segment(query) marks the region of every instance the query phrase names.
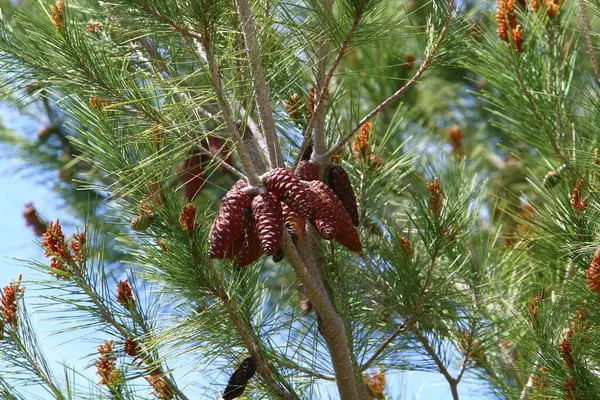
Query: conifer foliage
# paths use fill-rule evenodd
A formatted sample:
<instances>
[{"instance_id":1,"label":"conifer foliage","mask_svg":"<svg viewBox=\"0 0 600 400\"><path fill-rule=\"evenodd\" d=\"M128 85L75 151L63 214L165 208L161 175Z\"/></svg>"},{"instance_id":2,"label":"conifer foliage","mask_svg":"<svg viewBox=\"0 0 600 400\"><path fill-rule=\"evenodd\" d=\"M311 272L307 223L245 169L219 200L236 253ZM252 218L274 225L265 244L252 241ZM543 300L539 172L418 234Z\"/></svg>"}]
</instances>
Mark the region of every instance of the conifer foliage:
<instances>
[{"instance_id":1,"label":"conifer foliage","mask_svg":"<svg viewBox=\"0 0 600 400\"><path fill-rule=\"evenodd\" d=\"M521 399L597 399L600 392L600 291L599 68L597 38L600 2L541 0L479 2L379 0L263 1L237 0L42 0L0 2L0 94L3 108L40 127L34 134L0 126L0 141L26 169L44 174L81 228L54 218L47 222L32 202L25 205L22 218L43 247L45 258L29 265L45 278L7 282L0 299L0 398L25 399L32 387L52 399L146 399L236 398L372 400L399 397L398 372L426 371L440 374L447 383L446 397L456 400L477 388L482 398ZM27 307L37 295L36 304L69 325L55 334L81 330L97 340L88 358L89 373L49 364Z\"/></svg>"}]
</instances>

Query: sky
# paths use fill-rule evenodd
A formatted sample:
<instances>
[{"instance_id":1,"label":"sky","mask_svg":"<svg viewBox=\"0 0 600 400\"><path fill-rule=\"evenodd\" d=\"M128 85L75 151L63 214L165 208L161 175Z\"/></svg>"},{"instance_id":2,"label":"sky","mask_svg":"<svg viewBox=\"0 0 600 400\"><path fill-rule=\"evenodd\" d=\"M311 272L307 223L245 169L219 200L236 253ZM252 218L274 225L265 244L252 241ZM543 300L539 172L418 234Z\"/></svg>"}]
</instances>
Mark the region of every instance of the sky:
<instances>
[{"instance_id":1,"label":"sky","mask_svg":"<svg viewBox=\"0 0 600 400\"><path fill-rule=\"evenodd\" d=\"M57 376L62 374L61 363L67 363L92 380L97 380L94 369L89 367L93 363L95 348L101 343L101 339L91 331L54 335L60 324L53 315L42 311L40 307L45 301L34 298L41 293L34 287L27 286L26 281L44 277L40 273L28 269L26 260L44 261L43 251L36 242L36 238L31 229L26 227L22 216L22 212L26 203L33 202L41 215L48 220L72 220L60 207L60 200L43 181L38 181L35 176L29 176L14 172L20 167L2 153L9 150L3 149L0 155L4 161L0 161L0 241L0 287L7 284L21 273L26 287L25 296L27 307L31 314L42 347ZM437 400L451 399L450 390L444 378L439 373L415 372L404 372L386 376L388 399ZM39 126L17 117L13 111L0 104L0 117L4 125L27 135L34 135ZM461 400L487 399L482 392L483 386L478 382L466 379L458 386ZM29 393L45 400L53 399L38 388L28 387ZM214 395L208 396L194 390L191 398L216 399Z\"/></svg>"}]
</instances>

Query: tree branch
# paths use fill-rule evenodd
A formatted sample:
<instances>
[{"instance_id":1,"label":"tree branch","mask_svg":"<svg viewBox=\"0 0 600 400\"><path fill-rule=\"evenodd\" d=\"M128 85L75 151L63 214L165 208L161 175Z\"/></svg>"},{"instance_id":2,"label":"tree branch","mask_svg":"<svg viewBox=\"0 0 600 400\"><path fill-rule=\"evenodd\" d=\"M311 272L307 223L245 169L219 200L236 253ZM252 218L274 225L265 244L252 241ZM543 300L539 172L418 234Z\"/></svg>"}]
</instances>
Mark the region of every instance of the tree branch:
<instances>
[{"instance_id":1,"label":"tree branch","mask_svg":"<svg viewBox=\"0 0 600 400\"><path fill-rule=\"evenodd\" d=\"M584 0L577 0L580 20L583 28L584 36L588 53L591 59L594 71L595 77L598 83L600 83L600 67L596 56L594 50L592 42L589 24L585 15Z\"/></svg>"},{"instance_id":2,"label":"tree branch","mask_svg":"<svg viewBox=\"0 0 600 400\"><path fill-rule=\"evenodd\" d=\"M329 44L327 37L325 37L317 52L318 59L317 85L318 95L316 106L313 112L314 126L314 145L313 152L316 158L326 151L325 134L325 107L319 105L324 103L328 85L326 81L328 74L326 69L327 67ZM325 9L330 12L332 5L332 0L325 0ZM298 154L300 154L304 154L304 150ZM353 28L355 25L353 20L353 22Z\"/></svg>"},{"instance_id":3,"label":"tree branch","mask_svg":"<svg viewBox=\"0 0 600 400\"><path fill-rule=\"evenodd\" d=\"M328 297L323 281L312 275L305 262L314 263L313 254L307 239L300 242L298 250L294 245L288 233L284 232L283 245L286 257L292 266L298 278L307 290L308 297L317 311L321 319L320 331L326 342L330 353L339 394L341 400L359 400L356 388L354 369L347 343L345 328L343 322L333 307Z\"/></svg>"},{"instance_id":4,"label":"tree branch","mask_svg":"<svg viewBox=\"0 0 600 400\"><path fill-rule=\"evenodd\" d=\"M166 77L173 79L173 72L158 51L150 44L146 38L141 38L139 41L141 45L149 54L150 58L142 60L149 64L149 68L154 67L166 75L164 76L158 74L163 82ZM227 163L223 158L221 152L214 154L198 142L197 146L202 153L217 161L219 167L223 167L237 176L243 179L248 179L245 175L235 168ZM196 112L210 118L216 118L210 111L206 110L201 106L195 108ZM193 100L189 94L184 92L177 93L182 100L193 102ZM187 134L188 137L193 140L194 138ZM141 53L139 56L142 57Z\"/></svg>"},{"instance_id":5,"label":"tree branch","mask_svg":"<svg viewBox=\"0 0 600 400\"><path fill-rule=\"evenodd\" d=\"M272 110L270 104L268 90L264 75L259 45L251 9L247 0L236 0L235 2L241 27L243 32L244 40L250 63L250 67L258 110L261 123L268 150L269 162L271 168L282 167L284 166L283 158L273 118Z\"/></svg>"},{"instance_id":6,"label":"tree branch","mask_svg":"<svg viewBox=\"0 0 600 400\"><path fill-rule=\"evenodd\" d=\"M316 121L316 116L320 114L325 102L325 97L331 80L344 55L350 40L356 30L360 17L360 13L357 13L350 28L346 34L332 65L324 79L318 96L317 102L314 109L312 118L308 122L298 154L292 167L292 171L294 171L299 163L305 150L310 142L311 134L314 125ZM322 162L321 159L314 158L313 162ZM325 140L320 138L319 140Z\"/></svg>"},{"instance_id":7,"label":"tree branch","mask_svg":"<svg viewBox=\"0 0 600 400\"><path fill-rule=\"evenodd\" d=\"M359 129L363 125L374 117L380 112L389 104L406 92L421 76L431 65L437 54L444 40L451 21L454 8L454 2L449 0L448 4L449 4L445 22L431 52L427 56L421 65L419 69L411 79L397 91L389 97L383 101L370 112L352 129L344 136L318 161L323 162L338 152L346 142L348 142Z\"/></svg>"},{"instance_id":8,"label":"tree branch","mask_svg":"<svg viewBox=\"0 0 600 400\"><path fill-rule=\"evenodd\" d=\"M251 159L250 155L246 149L234 120L232 111L229 103L224 95L220 75L220 70L215 57L205 46L204 51L207 56L208 66L212 85L215 91L220 110L230 135L237 140L237 151L249 181L252 186L260 183L256 163ZM203 46L201 41L199 44Z\"/></svg>"}]
</instances>

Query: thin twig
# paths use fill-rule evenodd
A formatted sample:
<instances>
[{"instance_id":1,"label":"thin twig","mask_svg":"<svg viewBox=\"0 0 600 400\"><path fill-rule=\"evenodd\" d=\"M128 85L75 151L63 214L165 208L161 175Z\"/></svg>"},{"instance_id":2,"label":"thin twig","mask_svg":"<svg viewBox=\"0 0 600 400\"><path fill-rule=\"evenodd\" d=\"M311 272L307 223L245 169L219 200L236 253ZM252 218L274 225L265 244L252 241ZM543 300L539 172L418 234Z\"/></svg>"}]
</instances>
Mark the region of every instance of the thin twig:
<instances>
[{"instance_id":1,"label":"thin twig","mask_svg":"<svg viewBox=\"0 0 600 400\"><path fill-rule=\"evenodd\" d=\"M371 111L352 129L335 144L322 158L322 160L316 160L320 162L328 159L339 151L346 142L348 142L359 129L363 125L374 117L380 112L389 104L394 101L403 94L418 81L422 74L430 67L438 52L444 40L451 21L454 8L454 1L448 1L448 9L445 22L431 52L427 56L421 65L419 69L411 79L397 91L389 97L383 101Z\"/></svg>"},{"instance_id":2,"label":"thin twig","mask_svg":"<svg viewBox=\"0 0 600 400\"><path fill-rule=\"evenodd\" d=\"M358 370L361 373L368 369L378 358L389 345L401 334L407 331L407 324L400 324L397 328L390 336L375 352Z\"/></svg>"},{"instance_id":3,"label":"thin twig","mask_svg":"<svg viewBox=\"0 0 600 400\"><path fill-rule=\"evenodd\" d=\"M446 367L435 350L431 345L426 337L422 335L421 331L415 330L415 334L417 339L429 355L436 365L441 374L445 377L449 384L450 385L453 397L454 400L459 400L457 389L457 380L450 375Z\"/></svg>"},{"instance_id":4,"label":"thin twig","mask_svg":"<svg viewBox=\"0 0 600 400\"><path fill-rule=\"evenodd\" d=\"M280 360L276 362L282 366L288 368L296 370L296 371L304 373L309 376L319 379L330 381L335 381L335 377L326 375L320 373L301 366L291 361Z\"/></svg>"},{"instance_id":5,"label":"thin twig","mask_svg":"<svg viewBox=\"0 0 600 400\"><path fill-rule=\"evenodd\" d=\"M263 69L260 50L251 8L247 0L236 0L235 2L240 23L243 33L246 50L248 54L250 64L250 68L258 111L268 150L270 168L283 167L283 158L273 118L269 95Z\"/></svg>"},{"instance_id":6,"label":"thin twig","mask_svg":"<svg viewBox=\"0 0 600 400\"><path fill-rule=\"evenodd\" d=\"M247 181L247 177L241 172L234 167L229 164L222 156L220 151L217 153L213 153L208 149L200 145L198 145L199 150L204 154L218 161L217 167L222 167L234 174L238 177Z\"/></svg>"},{"instance_id":7,"label":"thin twig","mask_svg":"<svg viewBox=\"0 0 600 400\"><path fill-rule=\"evenodd\" d=\"M587 19L585 15L584 0L577 0L580 20L582 25L587 49L592 62L596 79L600 84L600 67L596 56L594 50L592 42L590 30L589 25Z\"/></svg>"},{"instance_id":8,"label":"thin twig","mask_svg":"<svg viewBox=\"0 0 600 400\"><path fill-rule=\"evenodd\" d=\"M319 114L324 105L329 84L346 51L350 41L356 30L358 23L360 20L360 13L357 13L350 28L346 34L332 65L327 74L324 80L320 91L318 95L318 99L314 109L312 118L308 122L298 154L292 167L292 171L294 172L299 163L305 150L310 142L311 134L315 122L315 116ZM323 162L320 160L315 160L312 161Z\"/></svg>"}]
</instances>

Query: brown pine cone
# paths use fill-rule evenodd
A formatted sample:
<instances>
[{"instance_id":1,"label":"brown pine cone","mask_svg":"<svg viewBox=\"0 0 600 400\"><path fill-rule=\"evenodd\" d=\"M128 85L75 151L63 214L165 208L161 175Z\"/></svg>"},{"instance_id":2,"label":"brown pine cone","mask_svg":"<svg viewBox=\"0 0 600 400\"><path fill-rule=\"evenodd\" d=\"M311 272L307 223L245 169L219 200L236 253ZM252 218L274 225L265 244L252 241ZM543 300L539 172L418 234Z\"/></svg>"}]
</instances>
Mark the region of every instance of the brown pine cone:
<instances>
[{"instance_id":1,"label":"brown pine cone","mask_svg":"<svg viewBox=\"0 0 600 400\"><path fill-rule=\"evenodd\" d=\"M298 165L296 172L296 174L301 180L310 181L318 180L319 176L318 169L316 165L309 161L302 160Z\"/></svg>"},{"instance_id":2,"label":"brown pine cone","mask_svg":"<svg viewBox=\"0 0 600 400\"><path fill-rule=\"evenodd\" d=\"M228 248L232 245L234 241L240 234L245 226L244 210L251 206L251 199L244 193L234 187L230 191L226 193L221 202L218 214L213 223L209 236L209 254L210 258L223 259Z\"/></svg>"},{"instance_id":3,"label":"brown pine cone","mask_svg":"<svg viewBox=\"0 0 600 400\"><path fill-rule=\"evenodd\" d=\"M252 210L255 217L256 230L260 241L263 252L268 255L273 255L280 248L283 232L283 217L280 203L276 196L271 193L266 193L257 195L252 202Z\"/></svg>"},{"instance_id":4,"label":"brown pine cone","mask_svg":"<svg viewBox=\"0 0 600 400\"><path fill-rule=\"evenodd\" d=\"M242 363L234 372L229 379L228 384L222 396L223 400L232 400L240 397L243 393L249 380L253 377L256 372L257 368L256 362L251 357L247 357Z\"/></svg>"},{"instance_id":5,"label":"brown pine cone","mask_svg":"<svg viewBox=\"0 0 600 400\"><path fill-rule=\"evenodd\" d=\"M188 201L192 201L202 188L205 182L204 173L204 166L208 158L207 156L198 154L193 154L193 152L188 155L188 157L178 166L179 177L183 184L184 195Z\"/></svg>"},{"instance_id":6,"label":"brown pine cone","mask_svg":"<svg viewBox=\"0 0 600 400\"><path fill-rule=\"evenodd\" d=\"M340 200L348 214L350 215L354 226L359 226L359 216L356 198L348 175L344 168L338 165L334 165L328 172L328 177L329 185Z\"/></svg>"},{"instance_id":7,"label":"brown pine cone","mask_svg":"<svg viewBox=\"0 0 600 400\"><path fill-rule=\"evenodd\" d=\"M240 268L244 268L259 259L262 253L261 245L256 230L256 229L253 217L250 223L248 223L242 235L244 239L242 245L236 258L236 266Z\"/></svg>"},{"instance_id":8,"label":"brown pine cone","mask_svg":"<svg viewBox=\"0 0 600 400\"><path fill-rule=\"evenodd\" d=\"M295 244L302 239L305 231L306 220L296 213L289 207L283 203L281 203L282 210L285 226L292 239Z\"/></svg>"},{"instance_id":9,"label":"brown pine cone","mask_svg":"<svg viewBox=\"0 0 600 400\"><path fill-rule=\"evenodd\" d=\"M352 251L357 252L362 251L362 246L358 232L353 225L350 215L346 211L340 199L335 194L332 189L325 185L323 185L319 188L328 195L332 202L337 218L337 231L335 237L336 240L345 247ZM311 185L315 183L315 180Z\"/></svg>"},{"instance_id":10,"label":"brown pine cone","mask_svg":"<svg viewBox=\"0 0 600 400\"><path fill-rule=\"evenodd\" d=\"M356 228L352 224L348 224L346 230L338 228L338 232L335 238L339 243L348 249L354 252L362 252L362 246L359 234Z\"/></svg>"},{"instance_id":11,"label":"brown pine cone","mask_svg":"<svg viewBox=\"0 0 600 400\"><path fill-rule=\"evenodd\" d=\"M284 168L276 168L269 173L266 180L266 185L269 192L273 194L280 200L285 203L304 218L310 218L312 214L312 208L309 191L292 172Z\"/></svg>"},{"instance_id":12,"label":"brown pine cone","mask_svg":"<svg viewBox=\"0 0 600 400\"><path fill-rule=\"evenodd\" d=\"M312 195L311 199L313 203L313 222L317 230L322 237L327 240L331 240L336 236L337 230L337 214L340 210L336 210L334 201L330 197L331 191L324 182L316 180L311 182L309 189Z\"/></svg>"}]
</instances>

